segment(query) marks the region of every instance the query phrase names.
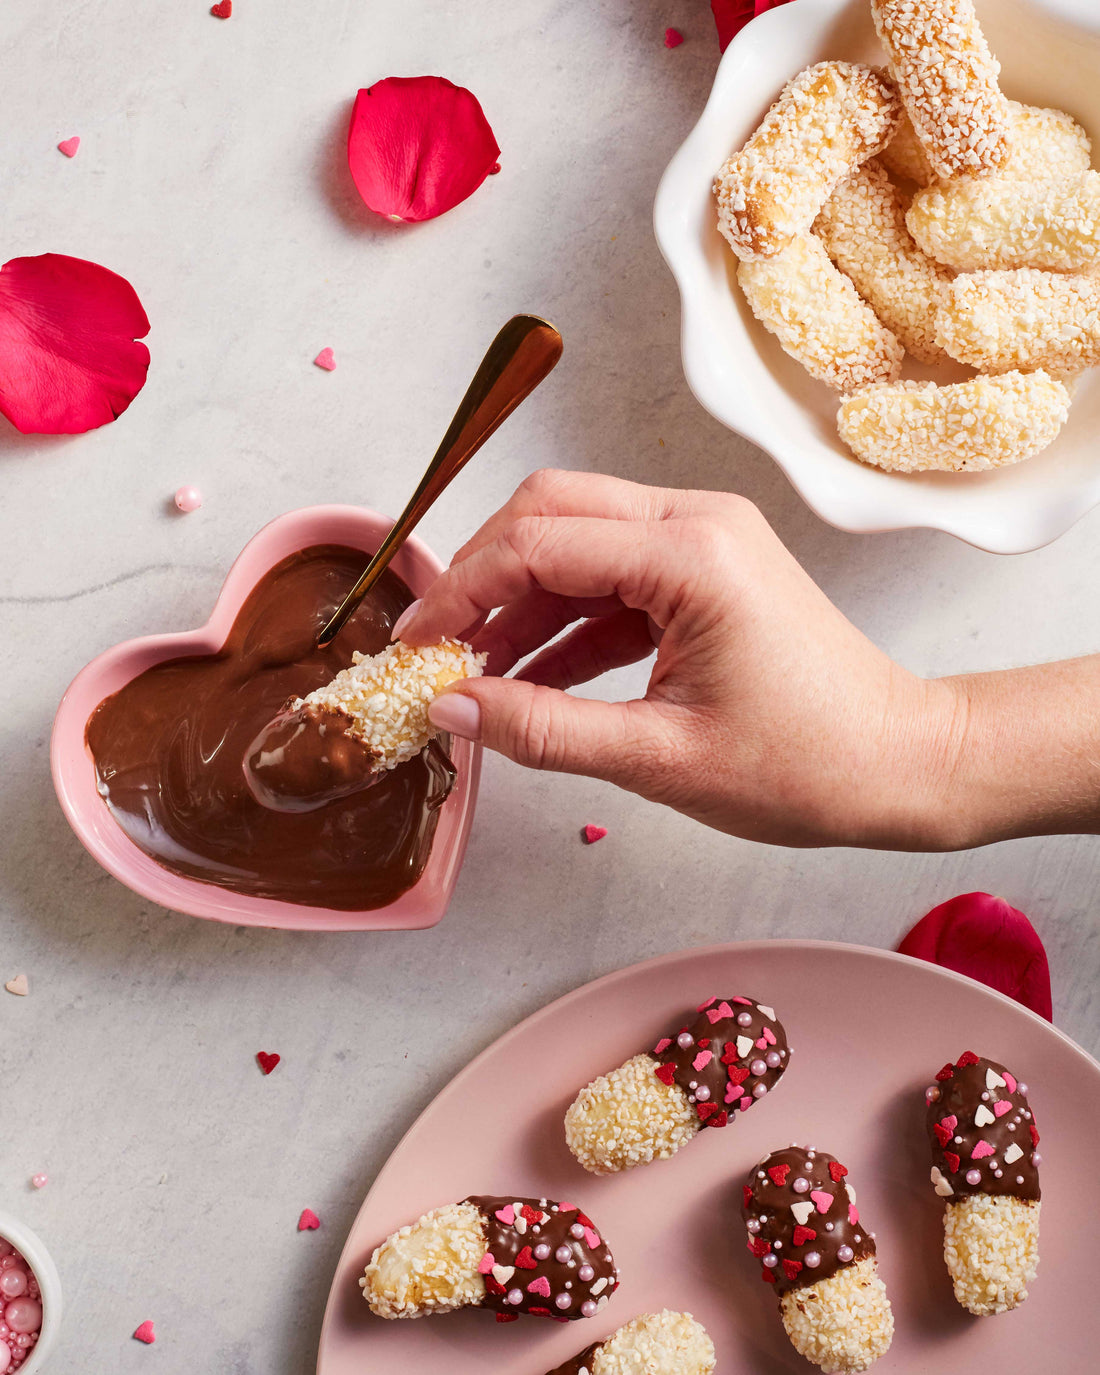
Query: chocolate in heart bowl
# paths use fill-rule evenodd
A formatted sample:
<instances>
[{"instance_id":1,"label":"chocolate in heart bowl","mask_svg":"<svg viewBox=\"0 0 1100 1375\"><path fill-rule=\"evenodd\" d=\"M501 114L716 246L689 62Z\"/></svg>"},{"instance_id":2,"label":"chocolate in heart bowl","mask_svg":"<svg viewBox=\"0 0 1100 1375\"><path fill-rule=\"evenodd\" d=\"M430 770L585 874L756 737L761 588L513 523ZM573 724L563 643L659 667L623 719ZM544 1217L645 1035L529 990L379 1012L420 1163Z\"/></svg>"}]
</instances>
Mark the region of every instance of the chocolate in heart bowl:
<instances>
[{"instance_id":1,"label":"chocolate in heart bowl","mask_svg":"<svg viewBox=\"0 0 1100 1375\"><path fill-rule=\"evenodd\" d=\"M407 762L369 789L303 816L268 811L249 797L241 763L254 733L290 698L318 687L350 662L353 649L372 654L388 642L393 619L441 572L441 564L422 542L410 537L381 581L328 651L315 650L315 636L391 526L391 520L359 507L325 506L290 512L260 530L232 566L207 625L195 631L131 640L97 657L72 682L55 716L50 760L57 797L74 832L99 864L134 891L167 908L235 923L301 929L412 929L436 924L446 911L460 869L475 808L481 748L461 740L446 742L453 770L437 748Z\"/></svg>"}]
</instances>

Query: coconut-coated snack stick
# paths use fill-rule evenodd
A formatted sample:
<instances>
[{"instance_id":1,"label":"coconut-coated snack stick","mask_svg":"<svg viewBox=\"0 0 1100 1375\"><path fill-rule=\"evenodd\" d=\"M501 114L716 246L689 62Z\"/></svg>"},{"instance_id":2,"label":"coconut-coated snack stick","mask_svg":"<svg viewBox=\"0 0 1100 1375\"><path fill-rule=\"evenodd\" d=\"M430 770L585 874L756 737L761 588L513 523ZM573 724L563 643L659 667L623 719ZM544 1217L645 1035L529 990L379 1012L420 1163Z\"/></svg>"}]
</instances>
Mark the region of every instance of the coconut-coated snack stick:
<instances>
[{"instance_id":1,"label":"coconut-coated snack stick","mask_svg":"<svg viewBox=\"0 0 1100 1375\"><path fill-rule=\"evenodd\" d=\"M784 1029L772 1008L740 995L724 999L710 997L696 1012L660 1038L653 1050L636 1056L583 1088L567 1111L565 1120L566 1144L580 1164L592 1174L606 1175L670 1157L705 1128L725 1128L737 1112L744 1112L773 1089L788 1066L791 1053Z\"/></svg>"},{"instance_id":2,"label":"coconut-coated snack stick","mask_svg":"<svg viewBox=\"0 0 1100 1375\"><path fill-rule=\"evenodd\" d=\"M920 247L937 261L961 271L1014 269L1024 267L1069 272L1087 271L1100 263L1100 173L1088 171L1069 177L1052 177L1044 179L966 178L948 185L925 188L916 194L907 215L907 226Z\"/></svg>"},{"instance_id":3,"label":"coconut-coated snack stick","mask_svg":"<svg viewBox=\"0 0 1100 1375\"><path fill-rule=\"evenodd\" d=\"M888 1350L894 1333L893 1315L884 1285L877 1273L875 1238L861 1218L846 1166L824 1151L793 1145L761 1159L743 1186L742 1216L747 1230L747 1248L761 1263L761 1278L775 1288L784 1327L797 1352L830 1375L851 1375L864 1371Z\"/></svg>"},{"instance_id":4,"label":"coconut-coated snack stick","mask_svg":"<svg viewBox=\"0 0 1100 1375\"><path fill-rule=\"evenodd\" d=\"M900 342L860 295L852 281L833 265L821 240L812 233L796 237L783 251L772 257L738 264L738 281L756 318L776 337L782 348L816 379L844 394L873 383L897 380L905 353Z\"/></svg>"},{"instance_id":5,"label":"coconut-coated snack stick","mask_svg":"<svg viewBox=\"0 0 1100 1375\"><path fill-rule=\"evenodd\" d=\"M1026 105L1008 100L1010 124L1009 137L1009 155L997 174L1002 177L1020 179L1072 176L1090 169L1091 142L1087 133L1071 116L1061 110ZM879 160L894 175L923 187L933 185L938 179L908 116L904 114L896 133Z\"/></svg>"},{"instance_id":6,"label":"coconut-coated snack stick","mask_svg":"<svg viewBox=\"0 0 1100 1375\"><path fill-rule=\"evenodd\" d=\"M1010 121L1008 103L997 84L1000 70L982 33L972 0L870 0L877 32L889 55L891 71L907 113L935 176L944 179L993 171L1002 166L1010 154Z\"/></svg>"},{"instance_id":7,"label":"coconut-coated snack stick","mask_svg":"<svg viewBox=\"0 0 1100 1375\"><path fill-rule=\"evenodd\" d=\"M944 351L935 340L935 322L941 294L952 274L918 249L904 221L909 198L892 184L879 161L872 159L841 183L821 211L813 227L835 265L848 277L885 327L892 331L908 353L923 363L942 361Z\"/></svg>"},{"instance_id":8,"label":"coconut-coated snack stick","mask_svg":"<svg viewBox=\"0 0 1100 1375\"><path fill-rule=\"evenodd\" d=\"M936 342L953 358L984 373L1042 370L1058 379L1070 379L1087 368L1100 365L1100 277L1089 274L1057 274L1028 268L1010 271L962 273L944 290L936 320Z\"/></svg>"},{"instance_id":9,"label":"coconut-coated snack stick","mask_svg":"<svg viewBox=\"0 0 1100 1375\"><path fill-rule=\"evenodd\" d=\"M944 1255L958 1303L978 1317L1011 1311L1025 1300L1037 1270L1041 1196L1039 1181L1039 1134L1028 1100L1028 1088L1004 1066L967 1050L957 1062L945 1064L925 1092L927 1128L933 1156L931 1180L937 1195L945 1200Z\"/></svg>"},{"instance_id":10,"label":"coconut-coated snack stick","mask_svg":"<svg viewBox=\"0 0 1100 1375\"><path fill-rule=\"evenodd\" d=\"M715 1355L713 1343L703 1327L688 1313L663 1310L654 1314L643 1314L626 1324L601 1342L595 1343L551 1371L548 1375L711 1375L715 1367Z\"/></svg>"},{"instance_id":11,"label":"coconut-coated snack stick","mask_svg":"<svg viewBox=\"0 0 1100 1375\"><path fill-rule=\"evenodd\" d=\"M836 185L867 159L883 149L897 126L901 108L892 81L878 70L845 62L824 62L803 70L787 85L745 147L731 157L716 176L714 187L719 209L719 228L739 258L748 261L769 257L781 251L797 235L805 233Z\"/></svg>"},{"instance_id":12,"label":"coconut-coated snack stick","mask_svg":"<svg viewBox=\"0 0 1100 1375\"><path fill-rule=\"evenodd\" d=\"M462 1202L437 1208L392 1234L374 1252L358 1284L375 1315L388 1319L413 1319L476 1305L496 1312L498 1322L511 1322L521 1314L564 1319L589 1318L601 1311L620 1282L612 1254L592 1222L574 1203L473 1195Z\"/></svg>"},{"instance_id":13,"label":"coconut-coated snack stick","mask_svg":"<svg viewBox=\"0 0 1100 1375\"><path fill-rule=\"evenodd\" d=\"M1064 384L1041 371L1027 374L1015 372L948 385L905 381L866 388L841 402L837 425L842 439L860 460L888 471L907 472L930 471L975 472L1017 463L1036 455L1053 442L1069 414L1070 396Z\"/></svg>"}]
</instances>

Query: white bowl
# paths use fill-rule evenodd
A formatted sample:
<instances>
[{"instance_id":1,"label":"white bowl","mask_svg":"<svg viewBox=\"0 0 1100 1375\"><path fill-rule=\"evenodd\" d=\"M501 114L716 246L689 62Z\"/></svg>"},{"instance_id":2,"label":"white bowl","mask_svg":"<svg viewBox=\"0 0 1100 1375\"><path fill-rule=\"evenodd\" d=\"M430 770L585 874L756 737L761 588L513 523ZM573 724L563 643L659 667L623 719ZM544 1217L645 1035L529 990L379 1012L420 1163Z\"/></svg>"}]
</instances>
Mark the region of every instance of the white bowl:
<instances>
[{"instance_id":1,"label":"white bowl","mask_svg":"<svg viewBox=\"0 0 1100 1375\"><path fill-rule=\"evenodd\" d=\"M827 522L854 533L921 527L943 530L988 551L1019 554L1055 540L1100 500L1100 370L1093 369L1079 382L1069 422L1052 446L1033 460L1008 468L980 474L890 474L860 463L845 449L836 432L837 395L808 376L754 319L736 284L734 256L717 230L712 177L730 153L746 141L783 85L804 66L829 58L881 64L885 58L874 31L868 0L796 0L756 19L730 44L719 67L710 98L700 120L667 168L658 190L654 215L658 243L681 291L683 371L695 396L717 419L771 453L809 506ZM1068 110L1089 130L1100 150L1100 27L1067 19L1081 0L1050 0L1059 14L1029 0L976 0L989 44L1002 63L1002 87L1015 100ZM907 362L904 376L935 377L938 371ZM1087 0L1082 9L1100 9L1100 0Z\"/></svg>"},{"instance_id":2,"label":"white bowl","mask_svg":"<svg viewBox=\"0 0 1100 1375\"><path fill-rule=\"evenodd\" d=\"M0 1211L0 1237L10 1242L28 1263L39 1285L42 1305L43 1317L39 1338L30 1355L19 1368L19 1375L36 1375L44 1369L49 1353L56 1343L61 1322L62 1302L60 1279L55 1264L41 1241L32 1231L10 1215Z\"/></svg>"}]
</instances>

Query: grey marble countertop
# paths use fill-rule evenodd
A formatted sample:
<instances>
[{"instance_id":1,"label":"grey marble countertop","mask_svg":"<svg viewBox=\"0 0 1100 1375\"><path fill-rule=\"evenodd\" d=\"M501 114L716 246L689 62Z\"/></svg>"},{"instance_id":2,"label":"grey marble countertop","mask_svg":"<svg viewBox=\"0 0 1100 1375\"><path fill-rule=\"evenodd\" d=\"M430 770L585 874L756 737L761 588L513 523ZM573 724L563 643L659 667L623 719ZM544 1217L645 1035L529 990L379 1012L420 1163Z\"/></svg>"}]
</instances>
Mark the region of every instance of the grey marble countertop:
<instances>
[{"instance_id":1,"label":"grey marble countertop","mask_svg":"<svg viewBox=\"0 0 1100 1375\"><path fill-rule=\"evenodd\" d=\"M508 314L527 309L554 318L567 342L561 368L462 476L423 534L446 557L534 466L572 466L674 485L737 489L758 502L800 559L858 625L911 669L931 675L1096 651L1100 511L1043 552L998 559L931 532L852 537L826 527L804 508L770 460L704 415L681 380L676 291L653 242L649 210L658 175L706 100L718 53L704 0L317 0L308 5L238 0L231 22L211 19L206 0L162 4L43 0L1 8L0 169L4 258L53 250L97 260L133 281L152 321L149 385L120 422L78 439L23 439L0 420L2 693L0 744L0 977L28 973L30 997L0 996L0 1204L42 1234L60 1265L69 1308L53 1370L292 1375L311 1370L327 1287L346 1229L379 1166L434 1089L509 1025L575 985L626 963L687 946L748 937L808 936L890 946L931 905L971 888L1000 892L1031 914L1050 951L1057 1024L1093 1052L1100 1051L1098 841L1074 837L1016 842L969 854L793 853L731 840L587 779L535 776L488 758L474 834L452 909L438 929L418 934L313 935L230 928L153 908L99 870L69 832L52 795L47 762L51 716L68 680L89 658L122 638L201 623L235 554L269 517L299 505L344 500L396 512L421 469L486 343ZM346 175L342 142L354 90L388 74L441 73L478 93L502 145L502 171L451 216L417 228L390 227L364 211ZM203 510L181 518L167 504L181 482L203 489ZM577 829L590 820L610 828L601 845L581 847ZM129 1337L149 1317L160 1335L151 1352ZM278 1050L284 1063L263 1079L252 1056ZM304 1206L321 1215L320 1232L295 1233ZM310 365L324 345L336 350L335 374ZM428 1005L436 1027L430 1045L414 1031ZM76 132L84 142L71 162L54 145ZM639 677L625 672L603 690L634 690ZM684 31L680 49L662 46L666 24ZM40 1194L27 1181L39 1169L52 1177Z\"/></svg>"}]
</instances>

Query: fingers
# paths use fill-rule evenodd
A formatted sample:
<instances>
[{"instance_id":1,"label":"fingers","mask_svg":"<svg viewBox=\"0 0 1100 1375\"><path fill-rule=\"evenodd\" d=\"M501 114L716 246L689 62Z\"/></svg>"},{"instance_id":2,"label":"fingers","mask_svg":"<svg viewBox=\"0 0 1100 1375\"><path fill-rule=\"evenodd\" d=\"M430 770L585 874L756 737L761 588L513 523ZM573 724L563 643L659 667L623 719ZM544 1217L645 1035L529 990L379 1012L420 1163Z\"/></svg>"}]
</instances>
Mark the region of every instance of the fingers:
<instances>
[{"instance_id":1,"label":"fingers","mask_svg":"<svg viewBox=\"0 0 1100 1375\"><path fill-rule=\"evenodd\" d=\"M446 690L435 699L428 712L437 728L474 739L526 767L579 774L622 783L636 791L644 791L649 779L667 766L675 744L649 704L643 702L607 703L572 697L563 692L516 679L484 678L465 680L460 690Z\"/></svg>"},{"instance_id":2,"label":"fingers","mask_svg":"<svg viewBox=\"0 0 1100 1375\"><path fill-rule=\"evenodd\" d=\"M559 641L549 646L516 675L521 680L559 689L566 689L591 680L604 673L649 658L655 647L649 616L643 611L624 609L613 615L586 621Z\"/></svg>"},{"instance_id":3,"label":"fingers","mask_svg":"<svg viewBox=\"0 0 1100 1375\"><path fill-rule=\"evenodd\" d=\"M469 638L477 651L488 654L487 672L493 676L504 676L519 661L552 639L573 622L584 617L605 617L621 608L617 597L570 599L537 588L504 607L485 627Z\"/></svg>"},{"instance_id":4,"label":"fingers","mask_svg":"<svg viewBox=\"0 0 1100 1375\"><path fill-rule=\"evenodd\" d=\"M661 628L666 627L689 587L696 583L705 545L714 550L719 533L698 521L633 522L584 518L527 517L513 523L494 541L443 573L426 593L418 610L401 629L401 637L410 644L433 644L444 636L459 634L488 611L510 603L537 589L565 598L618 598L626 606L647 611ZM708 570L719 576L719 590L721 568Z\"/></svg>"}]
</instances>

